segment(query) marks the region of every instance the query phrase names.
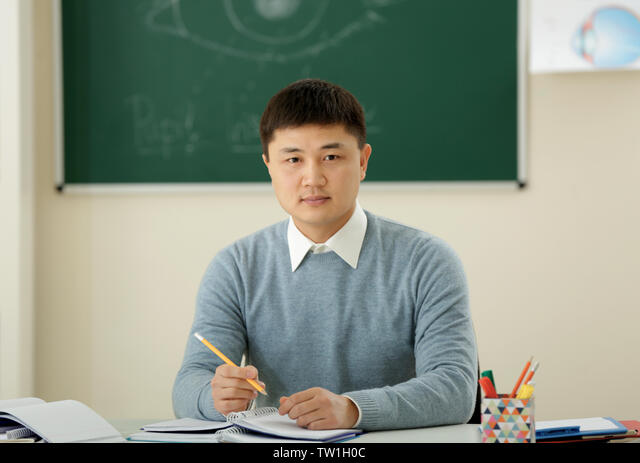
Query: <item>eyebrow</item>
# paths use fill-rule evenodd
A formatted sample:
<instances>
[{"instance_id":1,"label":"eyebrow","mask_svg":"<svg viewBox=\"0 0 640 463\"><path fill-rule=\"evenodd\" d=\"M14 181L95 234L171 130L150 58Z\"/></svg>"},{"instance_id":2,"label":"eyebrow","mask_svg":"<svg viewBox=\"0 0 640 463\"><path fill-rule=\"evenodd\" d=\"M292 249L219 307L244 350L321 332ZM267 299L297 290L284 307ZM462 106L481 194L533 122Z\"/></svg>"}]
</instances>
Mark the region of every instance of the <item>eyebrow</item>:
<instances>
[{"instance_id":1,"label":"eyebrow","mask_svg":"<svg viewBox=\"0 0 640 463\"><path fill-rule=\"evenodd\" d=\"M304 151L297 147L293 146L289 147L285 147L279 150L280 153L282 153L286 154L291 153L301 152ZM335 149L343 147L343 144L339 142L334 142L323 145L320 149L322 150L329 149Z\"/></svg>"},{"instance_id":2,"label":"eyebrow","mask_svg":"<svg viewBox=\"0 0 640 463\"><path fill-rule=\"evenodd\" d=\"M288 153L300 152L303 151L299 148L295 147L285 147L281 149L278 152L287 154Z\"/></svg>"},{"instance_id":3,"label":"eyebrow","mask_svg":"<svg viewBox=\"0 0 640 463\"><path fill-rule=\"evenodd\" d=\"M339 142L333 142L335 143L330 143L325 145L320 148L322 149L335 149L343 147L343 144Z\"/></svg>"}]
</instances>

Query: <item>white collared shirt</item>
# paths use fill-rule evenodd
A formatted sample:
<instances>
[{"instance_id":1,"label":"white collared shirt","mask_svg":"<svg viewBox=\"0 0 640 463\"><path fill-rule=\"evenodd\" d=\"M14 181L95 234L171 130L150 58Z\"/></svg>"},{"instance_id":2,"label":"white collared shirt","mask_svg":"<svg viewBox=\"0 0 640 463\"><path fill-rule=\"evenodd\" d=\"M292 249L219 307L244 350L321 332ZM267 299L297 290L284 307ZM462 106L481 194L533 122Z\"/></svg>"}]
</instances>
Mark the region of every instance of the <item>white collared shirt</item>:
<instances>
[{"instance_id":1,"label":"white collared shirt","mask_svg":"<svg viewBox=\"0 0 640 463\"><path fill-rule=\"evenodd\" d=\"M304 259L308 252L319 253L333 251L354 269L357 268L358 261L367 226L367 219L363 210L356 200L356 206L353 214L347 223L324 243L315 243L300 232L290 216L287 234L292 270L293 273Z\"/></svg>"}]
</instances>

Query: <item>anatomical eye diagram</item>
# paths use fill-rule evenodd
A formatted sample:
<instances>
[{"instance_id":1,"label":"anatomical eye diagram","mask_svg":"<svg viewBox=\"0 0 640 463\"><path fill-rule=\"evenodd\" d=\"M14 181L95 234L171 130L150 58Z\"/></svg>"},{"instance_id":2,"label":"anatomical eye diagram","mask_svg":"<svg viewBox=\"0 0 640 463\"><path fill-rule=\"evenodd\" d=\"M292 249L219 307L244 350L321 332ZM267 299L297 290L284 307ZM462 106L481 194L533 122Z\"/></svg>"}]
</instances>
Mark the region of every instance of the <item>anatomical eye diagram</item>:
<instances>
[{"instance_id":1,"label":"anatomical eye diagram","mask_svg":"<svg viewBox=\"0 0 640 463\"><path fill-rule=\"evenodd\" d=\"M628 9L611 6L597 9L580 25L573 38L572 45L575 52L581 57L596 67L603 68L611 68L625 66L640 58L640 18Z\"/></svg>"}]
</instances>

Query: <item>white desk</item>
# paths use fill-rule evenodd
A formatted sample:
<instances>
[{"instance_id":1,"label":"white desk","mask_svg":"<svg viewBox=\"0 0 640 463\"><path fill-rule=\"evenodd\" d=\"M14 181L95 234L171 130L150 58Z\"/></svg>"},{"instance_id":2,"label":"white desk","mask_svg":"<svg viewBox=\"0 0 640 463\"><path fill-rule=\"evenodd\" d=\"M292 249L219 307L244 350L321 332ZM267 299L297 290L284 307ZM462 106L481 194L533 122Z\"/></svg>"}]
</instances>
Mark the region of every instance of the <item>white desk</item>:
<instances>
[{"instance_id":1,"label":"white desk","mask_svg":"<svg viewBox=\"0 0 640 463\"><path fill-rule=\"evenodd\" d=\"M462 424L460 425L444 426L428 428L382 431L365 433L351 442L355 444L360 442L365 443L481 443L481 435L478 424Z\"/></svg>"},{"instance_id":2,"label":"white desk","mask_svg":"<svg viewBox=\"0 0 640 463\"><path fill-rule=\"evenodd\" d=\"M355 446L360 443L366 444L387 443L437 443L454 444L481 443L481 435L478 424L464 424L460 425L444 426L437 427L386 431L368 432L348 442ZM160 418L145 420L134 419L118 420L108 420L125 438L130 435L139 431L143 425L168 420L174 418ZM635 443L640 444L640 438L633 439L621 439L612 443ZM553 445L548 445L549 449L558 447ZM593 446L588 446L584 449L593 449ZM495 446L483 446L492 449Z\"/></svg>"},{"instance_id":3,"label":"white desk","mask_svg":"<svg viewBox=\"0 0 640 463\"><path fill-rule=\"evenodd\" d=\"M426 428L371 432L365 433L357 438L349 441L350 444L367 443L479 443L481 440L481 434L479 430L479 425L467 424L457 425ZM139 431L142 426L148 424L156 422L163 421L162 419L138 420L110 420L111 424L125 437Z\"/></svg>"}]
</instances>

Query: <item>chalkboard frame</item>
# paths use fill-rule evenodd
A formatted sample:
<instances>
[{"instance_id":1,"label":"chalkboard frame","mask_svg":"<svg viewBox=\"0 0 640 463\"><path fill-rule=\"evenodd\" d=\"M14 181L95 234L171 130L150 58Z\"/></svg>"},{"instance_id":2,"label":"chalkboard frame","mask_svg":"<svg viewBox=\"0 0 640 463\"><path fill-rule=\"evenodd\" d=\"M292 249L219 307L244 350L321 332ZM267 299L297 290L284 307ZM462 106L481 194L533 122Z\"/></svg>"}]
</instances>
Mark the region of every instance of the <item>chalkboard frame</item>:
<instances>
[{"instance_id":1,"label":"chalkboard frame","mask_svg":"<svg viewBox=\"0 0 640 463\"><path fill-rule=\"evenodd\" d=\"M54 89L54 129L55 189L60 193L95 193L99 194L120 193L172 193L233 192L262 192L271 190L270 182L253 182L169 183L99 183L93 184L65 183L64 146L64 102L62 23L62 0L54 0L52 15L53 24L52 29ZM467 181L365 181L361 184L361 191L403 191L481 189L507 189L521 190L525 188L528 180L527 167L527 81L528 73L527 56L528 24L528 0L517 0L517 154L517 176L516 180L494 181L477 180Z\"/></svg>"}]
</instances>

